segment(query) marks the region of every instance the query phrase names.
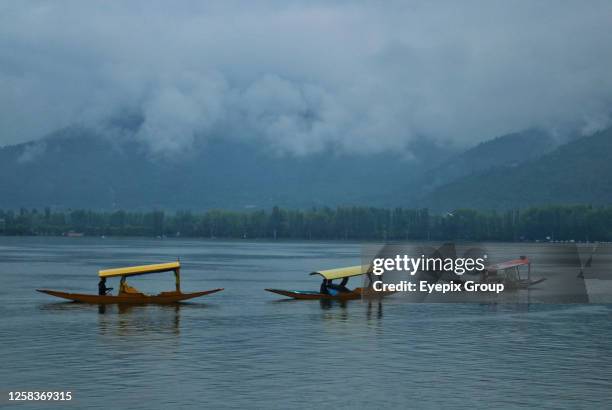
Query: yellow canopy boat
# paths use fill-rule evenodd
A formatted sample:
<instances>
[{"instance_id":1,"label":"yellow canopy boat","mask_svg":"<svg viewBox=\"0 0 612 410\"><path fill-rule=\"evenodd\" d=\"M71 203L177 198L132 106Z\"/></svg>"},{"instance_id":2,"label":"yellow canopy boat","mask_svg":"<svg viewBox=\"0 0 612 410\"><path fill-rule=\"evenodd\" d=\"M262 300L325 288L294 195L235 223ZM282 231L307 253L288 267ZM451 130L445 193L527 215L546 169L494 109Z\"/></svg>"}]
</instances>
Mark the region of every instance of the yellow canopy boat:
<instances>
[{"instance_id":1,"label":"yellow canopy boat","mask_svg":"<svg viewBox=\"0 0 612 410\"><path fill-rule=\"evenodd\" d=\"M331 284L331 281L338 279L347 279L351 277L358 276L370 273L370 265L357 265L347 267L316 271L309 274L312 275L320 275L325 281L319 292L313 291L284 290L276 289L265 289L266 291L296 299L304 299L308 300L319 299L345 300L358 299L362 297L363 293L363 288L357 288L350 290L341 285L340 286Z\"/></svg>"},{"instance_id":2,"label":"yellow canopy boat","mask_svg":"<svg viewBox=\"0 0 612 410\"><path fill-rule=\"evenodd\" d=\"M154 303L158 304L173 303L206 295L221 291L224 288L219 288L210 290L188 293L182 293L180 287L180 262L174 262L108 269L99 271L98 275L101 279L99 285L99 295L70 293L44 289L37 289L37 291L58 297L78 302L101 304L112 304L116 303L127 304L139 304ZM173 272L175 276L175 291L170 291L162 292L156 295L147 295L128 285L126 279L129 276L135 276L163 272ZM105 284L106 278L111 278L114 277L120 277L120 287L117 295L109 295L105 293L113 288L106 288Z\"/></svg>"},{"instance_id":3,"label":"yellow canopy boat","mask_svg":"<svg viewBox=\"0 0 612 410\"><path fill-rule=\"evenodd\" d=\"M370 265L356 265L354 266L346 267L327 270L323 270L319 271L311 272L310 275L319 275L328 280L332 280L339 279L348 278L361 275L366 274L370 271Z\"/></svg>"}]
</instances>

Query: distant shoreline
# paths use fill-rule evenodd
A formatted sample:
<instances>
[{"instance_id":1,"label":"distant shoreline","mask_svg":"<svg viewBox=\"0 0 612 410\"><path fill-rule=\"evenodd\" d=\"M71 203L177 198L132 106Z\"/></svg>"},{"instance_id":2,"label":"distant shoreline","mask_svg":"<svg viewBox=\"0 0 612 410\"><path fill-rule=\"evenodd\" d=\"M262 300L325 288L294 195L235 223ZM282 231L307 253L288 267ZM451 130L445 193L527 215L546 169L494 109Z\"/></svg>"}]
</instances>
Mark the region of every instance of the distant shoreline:
<instances>
[{"instance_id":1,"label":"distant shoreline","mask_svg":"<svg viewBox=\"0 0 612 410\"><path fill-rule=\"evenodd\" d=\"M357 207L315 208L306 210L284 209L277 207L267 210L240 211L210 210L201 212L181 211L170 213L163 211L103 211L83 210L55 211L48 208L41 209L0 210L0 236L35 236L179 238L277 240L388 241L417 240L422 241L441 241L566 242L612 242L612 206L560 205L501 211L483 211L468 209L453 210L444 214L433 214L427 209Z\"/></svg>"}]
</instances>

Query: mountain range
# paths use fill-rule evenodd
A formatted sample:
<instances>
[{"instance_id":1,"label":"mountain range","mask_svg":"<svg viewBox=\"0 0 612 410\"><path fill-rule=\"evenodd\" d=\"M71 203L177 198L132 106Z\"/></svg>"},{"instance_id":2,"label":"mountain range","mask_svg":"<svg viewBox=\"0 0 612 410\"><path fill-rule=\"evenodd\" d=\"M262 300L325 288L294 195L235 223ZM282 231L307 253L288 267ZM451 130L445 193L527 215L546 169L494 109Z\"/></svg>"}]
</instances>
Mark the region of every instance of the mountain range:
<instances>
[{"instance_id":1,"label":"mountain range","mask_svg":"<svg viewBox=\"0 0 612 410\"><path fill-rule=\"evenodd\" d=\"M214 140L196 143L187 155L171 157L152 156L143 144L130 137L108 137L86 128L70 127L37 141L0 148L0 208L37 207L111 209L251 209L268 208L275 205L292 208L349 205L392 207L427 207L437 211L466 207L481 209L500 209L550 203L609 203L612 199L612 185L607 177L611 170L612 130L608 129L587 137L574 138L563 144L542 130L531 130L505 135L479 144L464 151L447 148L422 140L409 147L416 157L385 153L368 155L325 152L303 156L279 155L254 142Z\"/></svg>"},{"instance_id":2,"label":"mountain range","mask_svg":"<svg viewBox=\"0 0 612 410\"><path fill-rule=\"evenodd\" d=\"M394 204L393 189L416 175L425 163L440 163L453 153L424 141L413 148L418 154L418 160L406 158L399 154L351 155L326 152L305 156L278 155L255 143L220 140L210 140L203 143L196 143L188 153L168 157L152 156L144 144L128 137L123 139L107 138L84 128L70 128L56 133L42 140L0 149L0 208L33 207L112 209L188 209L197 210L215 208L236 209L268 208L276 205L295 208L315 206L356 205L390 206Z\"/></svg>"},{"instance_id":3,"label":"mountain range","mask_svg":"<svg viewBox=\"0 0 612 410\"><path fill-rule=\"evenodd\" d=\"M520 163L501 164L482 172L476 172L440 186L419 201L421 205L440 210L445 203L454 208L498 209L517 208L531 205L568 204L589 204L600 205L612 203L612 157L612 127L591 135L575 139L542 155L526 155L529 159ZM532 149L532 144L525 144L523 150L529 153Z\"/></svg>"}]
</instances>

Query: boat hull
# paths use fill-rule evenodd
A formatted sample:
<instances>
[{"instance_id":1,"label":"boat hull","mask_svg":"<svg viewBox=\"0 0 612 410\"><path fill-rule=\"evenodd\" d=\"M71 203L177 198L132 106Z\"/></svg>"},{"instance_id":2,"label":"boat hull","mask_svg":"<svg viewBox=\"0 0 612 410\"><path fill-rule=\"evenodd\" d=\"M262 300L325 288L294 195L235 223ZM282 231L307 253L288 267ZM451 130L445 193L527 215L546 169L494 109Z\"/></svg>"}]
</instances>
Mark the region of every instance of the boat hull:
<instances>
[{"instance_id":1,"label":"boat hull","mask_svg":"<svg viewBox=\"0 0 612 410\"><path fill-rule=\"evenodd\" d=\"M304 300L349 300L358 299L362 297L361 287L349 292L345 292L334 295L323 294L318 292L304 291L294 291L274 289L265 289L266 291L295 299Z\"/></svg>"},{"instance_id":2,"label":"boat hull","mask_svg":"<svg viewBox=\"0 0 612 410\"><path fill-rule=\"evenodd\" d=\"M507 289L527 289L530 287L540 283L546 280L546 278L541 278L534 280L522 279L517 281L497 280L488 280L483 283L489 283L498 284L496 283L504 284Z\"/></svg>"},{"instance_id":3,"label":"boat hull","mask_svg":"<svg viewBox=\"0 0 612 410\"><path fill-rule=\"evenodd\" d=\"M163 292L157 295L132 294L112 295L97 295L72 293L43 289L37 289L37 291L42 293L76 302L96 304L168 304L175 303L215 293L223 290L223 288L190 293L168 292Z\"/></svg>"}]
</instances>

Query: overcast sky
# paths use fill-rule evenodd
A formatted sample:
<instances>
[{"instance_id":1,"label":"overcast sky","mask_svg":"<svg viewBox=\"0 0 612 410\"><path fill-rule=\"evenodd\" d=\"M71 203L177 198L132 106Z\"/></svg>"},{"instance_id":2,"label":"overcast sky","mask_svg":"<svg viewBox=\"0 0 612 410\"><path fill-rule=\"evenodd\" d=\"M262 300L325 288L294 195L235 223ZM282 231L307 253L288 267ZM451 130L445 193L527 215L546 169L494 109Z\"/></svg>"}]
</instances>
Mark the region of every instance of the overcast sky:
<instances>
[{"instance_id":1,"label":"overcast sky","mask_svg":"<svg viewBox=\"0 0 612 410\"><path fill-rule=\"evenodd\" d=\"M141 112L145 121L137 136L154 151L180 152L189 148L195 138L255 138L278 150L302 155L330 147L351 151L378 151L402 149L416 138L430 138L443 143L467 145L502 134L532 127L544 127L560 134L571 132L589 133L607 125L612 108L612 1L556 1L342 2L285 1L271 2L208 2L6 1L0 2L0 145L29 141L71 124L97 126L125 112Z\"/></svg>"}]
</instances>

